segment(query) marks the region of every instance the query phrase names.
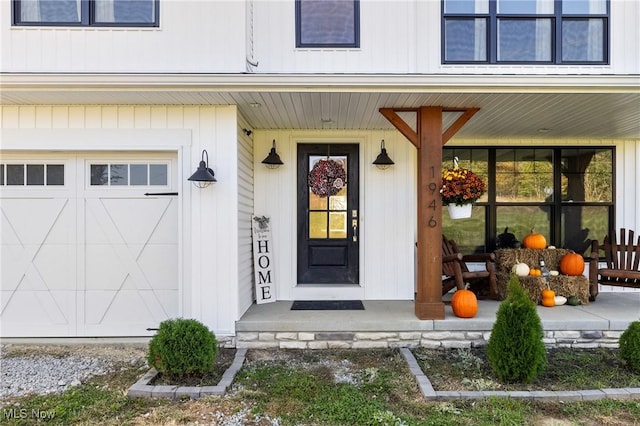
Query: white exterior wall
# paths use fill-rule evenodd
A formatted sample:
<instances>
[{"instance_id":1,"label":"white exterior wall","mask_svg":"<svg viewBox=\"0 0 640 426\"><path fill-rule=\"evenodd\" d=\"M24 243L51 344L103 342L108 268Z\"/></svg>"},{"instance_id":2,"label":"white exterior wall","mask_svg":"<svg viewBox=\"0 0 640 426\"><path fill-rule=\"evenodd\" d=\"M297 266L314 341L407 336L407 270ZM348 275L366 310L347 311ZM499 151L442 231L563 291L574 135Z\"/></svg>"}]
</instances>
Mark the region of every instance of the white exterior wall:
<instances>
[{"instance_id":1,"label":"white exterior wall","mask_svg":"<svg viewBox=\"0 0 640 426\"><path fill-rule=\"evenodd\" d=\"M416 151L412 144L396 131L352 131L348 132L282 130L278 131L257 131L254 136L255 198L255 213L271 217L274 245L275 281L278 300L296 300L297 213L296 208L296 144L308 142L341 142L360 143L360 262L360 274L363 291L362 297L367 300L413 300L415 276L416 202ZM481 140L453 139L449 145L498 146L519 145L616 146L616 228L624 227L636 230L640 228L640 196L638 187L640 164L640 140L621 141L615 140L554 140L538 139L516 140ZM371 164L379 152L381 139L385 140L386 149L396 165L382 172ZM259 162L268 154L273 138L284 165L275 170L268 169ZM614 291L623 291L620 287Z\"/></svg>"},{"instance_id":2,"label":"white exterior wall","mask_svg":"<svg viewBox=\"0 0 640 426\"><path fill-rule=\"evenodd\" d=\"M180 233L180 286L182 290L181 315L198 319L220 335L235 335L234 321L241 315L238 305L238 251L235 247L239 231L237 223L239 214L238 176L237 111L235 106L211 107L207 106L1 106L0 119L2 131L2 149L16 151L44 150L53 151L172 151L178 154L181 208L179 213ZM218 182L210 188L198 189L186 180L197 167L203 149L207 149L210 167L214 170Z\"/></svg>"},{"instance_id":3,"label":"white exterior wall","mask_svg":"<svg viewBox=\"0 0 640 426\"><path fill-rule=\"evenodd\" d=\"M185 0L160 0L160 27L154 28L97 27L11 26L11 0L0 0L0 49L1 53L0 72L136 72L193 73L242 72L246 71L245 50L246 43L245 28L246 2L238 0L217 1Z\"/></svg>"},{"instance_id":4,"label":"white exterior wall","mask_svg":"<svg viewBox=\"0 0 640 426\"><path fill-rule=\"evenodd\" d=\"M293 1L254 1L254 59L260 63L253 71L259 73L320 73L335 72L346 73L457 74L640 74L640 2L627 0L611 0L610 28L610 65L603 66L493 65L441 65L441 2L437 0L394 1L360 0L360 49L295 49L295 6Z\"/></svg>"},{"instance_id":5,"label":"white exterior wall","mask_svg":"<svg viewBox=\"0 0 640 426\"><path fill-rule=\"evenodd\" d=\"M360 49L295 49L295 2L282 0L214 0L169 0L160 2L160 28L38 27L11 27L11 1L0 0L0 49L1 53L0 72L102 72L239 73L249 69L256 73L302 73L481 74L640 74L640 2L633 0L611 0L610 29L610 66L490 65L441 65L441 2L437 0L360 0ZM246 57L259 64L255 67L248 67Z\"/></svg>"},{"instance_id":6,"label":"white exterior wall","mask_svg":"<svg viewBox=\"0 0 640 426\"><path fill-rule=\"evenodd\" d=\"M252 238L252 228L254 189L254 158L253 141L250 135L246 135L243 130L249 127L240 116L237 131L238 145L238 220L238 313L244 313L253 302L253 261Z\"/></svg>"},{"instance_id":7,"label":"white exterior wall","mask_svg":"<svg viewBox=\"0 0 640 426\"><path fill-rule=\"evenodd\" d=\"M367 299L413 300L414 290L414 252L416 213L416 149L396 131L279 131L256 131L254 139L255 151L254 159L255 175L255 214L270 216L274 246L275 280L278 300L293 300L296 296L297 215L296 211L297 199L296 181L297 171L296 149L298 143L337 143L344 142L360 144L360 206L359 210L360 278L364 293L360 297ZM392 168L382 171L370 163L380 154L380 139L384 139L390 156L396 164ZM284 165L274 170L268 169L260 163L269 151L273 138Z\"/></svg>"}]
</instances>

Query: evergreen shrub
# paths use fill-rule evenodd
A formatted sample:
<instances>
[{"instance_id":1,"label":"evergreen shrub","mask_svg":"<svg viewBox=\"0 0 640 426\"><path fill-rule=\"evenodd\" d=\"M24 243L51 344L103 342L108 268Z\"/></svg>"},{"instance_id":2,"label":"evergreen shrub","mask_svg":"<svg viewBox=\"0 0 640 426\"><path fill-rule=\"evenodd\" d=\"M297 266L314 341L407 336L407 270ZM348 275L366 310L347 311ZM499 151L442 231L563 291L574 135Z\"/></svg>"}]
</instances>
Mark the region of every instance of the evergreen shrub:
<instances>
[{"instance_id":1,"label":"evergreen shrub","mask_svg":"<svg viewBox=\"0 0 640 426\"><path fill-rule=\"evenodd\" d=\"M153 367L159 372L166 375L178 377L191 376L208 372L213 369L218 351L218 344L214 333L201 323L193 319L178 318L166 320L161 323L157 333L150 341L147 358L149 365Z\"/></svg>"},{"instance_id":2,"label":"evergreen shrub","mask_svg":"<svg viewBox=\"0 0 640 426\"><path fill-rule=\"evenodd\" d=\"M507 289L507 297L500 305L496 314L497 318L492 330L487 347L487 356L492 370L501 381L506 382L532 383L547 366L546 348L542 339L544 335L541 321L537 313L536 306L527 295L515 274L511 274Z\"/></svg>"},{"instance_id":3,"label":"evergreen shrub","mask_svg":"<svg viewBox=\"0 0 640 426\"><path fill-rule=\"evenodd\" d=\"M640 372L640 321L633 321L622 334L619 340L620 356L633 370Z\"/></svg>"}]
</instances>

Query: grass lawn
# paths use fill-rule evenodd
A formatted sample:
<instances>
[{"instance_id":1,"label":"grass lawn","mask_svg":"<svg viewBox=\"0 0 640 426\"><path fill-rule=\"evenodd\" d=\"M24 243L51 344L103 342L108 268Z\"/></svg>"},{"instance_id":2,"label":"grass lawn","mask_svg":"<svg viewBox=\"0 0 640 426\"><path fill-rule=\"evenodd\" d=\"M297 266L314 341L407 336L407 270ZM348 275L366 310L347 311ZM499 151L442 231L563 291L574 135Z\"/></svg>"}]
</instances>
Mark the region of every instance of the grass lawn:
<instances>
[{"instance_id":1,"label":"grass lawn","mask_svg":"<svg viewBox=\"0 0 640 426\"><path fill-rule=\"evenodd\" d=\"M89 382L61 394L15 398L3 402L0 424L17 425L31 425L35 423L33 416L25 418L9 418L12 409L56 413L37 424L84 425L180 425L184 424L303 425L623 425L640 424L640 401L616 401L608 400L573 403L543 403L505 399L496 399L476 401L424 402L399 350L362 350L276 351L250 350L243 368L236 377L233 388L227 396L177 401L133 399L126 398L126 391L142 373L140 367L124 364L108 375L93 378ZM482 380L493 381L480 365L481 354L452 350L433 355L420 349L415 352L427 375L433 377L437 356L443 355L443 363L452 368L442 370L441 375L462 371L466 373L446 381L457 384L467 378L474 387L472 371L480 371ZM567 373L562 379L570 387L573 380L582 386L600 369L604 378L612 366L617 370L622 367L600 349L565 355L573 370L584 370L587 378ZM638 387L639 374L627 372L626 376ZM617 387L622 387L625 373L617 371Z\"/></svg>"}]
</instances>

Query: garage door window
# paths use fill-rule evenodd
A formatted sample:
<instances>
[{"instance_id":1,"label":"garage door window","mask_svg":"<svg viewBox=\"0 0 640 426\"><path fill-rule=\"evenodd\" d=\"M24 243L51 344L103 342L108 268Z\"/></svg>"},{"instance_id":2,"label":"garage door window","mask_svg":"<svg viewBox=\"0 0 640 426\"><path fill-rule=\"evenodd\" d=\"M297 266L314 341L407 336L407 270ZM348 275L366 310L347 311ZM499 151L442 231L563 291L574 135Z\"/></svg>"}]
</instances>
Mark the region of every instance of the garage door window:
<instances>
[{"instance_id":1,"label":"garage door window","mask_svg":"<svg viewBox=\"0 0 640 426\"><path fill-rule=\"evenodd\" d=\"M168 164L137 163L104 163L100 164L90 164L90 184L93 186L167 186L168 182Z\"/></svg>"},{"instance_id":2,"label":"garage door window","mask_svg":"<svg viewBox=\"0 0 640 426\"><path fill-rule=\"evenodd\" d=\"M0 186L60 186L64 185L64 165L60 164L0 164Z\"/></svg>"}]
</instances>

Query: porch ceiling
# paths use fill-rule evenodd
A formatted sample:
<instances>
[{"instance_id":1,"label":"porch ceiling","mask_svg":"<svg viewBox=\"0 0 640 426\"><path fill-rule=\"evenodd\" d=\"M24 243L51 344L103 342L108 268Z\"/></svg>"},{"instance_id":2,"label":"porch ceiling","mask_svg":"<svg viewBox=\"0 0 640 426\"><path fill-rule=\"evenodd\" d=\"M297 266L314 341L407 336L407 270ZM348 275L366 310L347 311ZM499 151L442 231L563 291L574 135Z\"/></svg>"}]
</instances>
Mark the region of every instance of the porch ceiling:
<instances>
[{"instance_id":1,"label":"porch ceiling","mask_svg":"<svg viewBox=\"0 0 640 426\"><path fill-rule=\"evenodd\" d=\"M177 76L109 76L11 75L0 75L0 104L9 105L236 105L252 129L395 129L379 112L381 107L402 108L415 108L426 105L438 105L452 108L479 107L480 111L457 133L456 138L561 138L640 139L640 79L636 76L618 78L570 76L561 77L529 76L468 76L464 79L449 77L382 76L374 77L278 76ZM457 117L457 113L447 113L444 118L446 127ZM411 113L401 113L408 123L416 122Z\"/></svg>"}]
</instances>

